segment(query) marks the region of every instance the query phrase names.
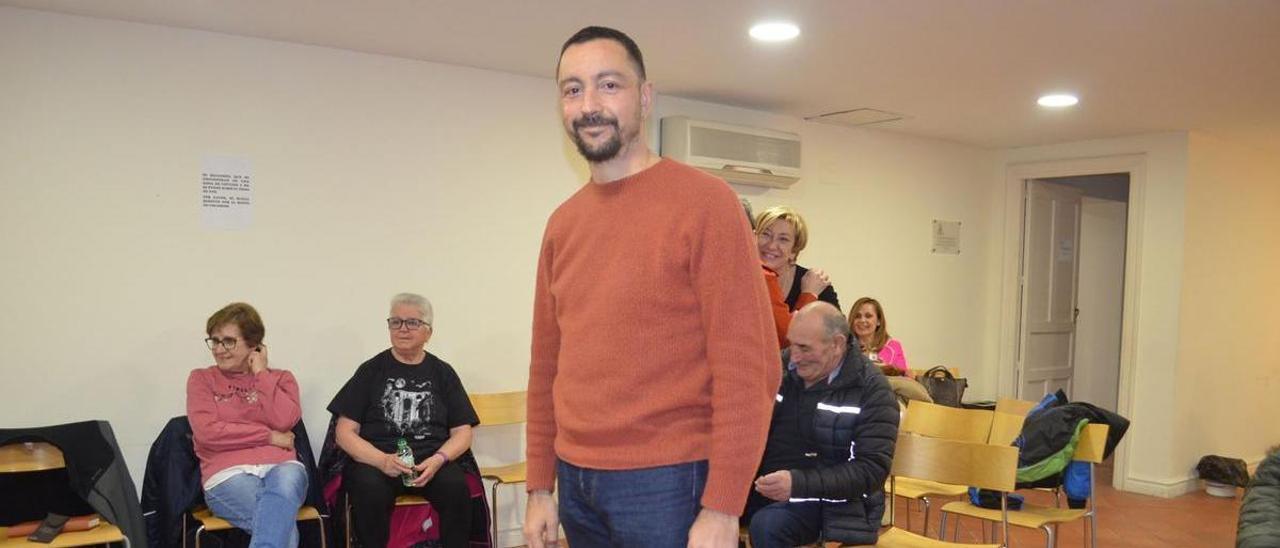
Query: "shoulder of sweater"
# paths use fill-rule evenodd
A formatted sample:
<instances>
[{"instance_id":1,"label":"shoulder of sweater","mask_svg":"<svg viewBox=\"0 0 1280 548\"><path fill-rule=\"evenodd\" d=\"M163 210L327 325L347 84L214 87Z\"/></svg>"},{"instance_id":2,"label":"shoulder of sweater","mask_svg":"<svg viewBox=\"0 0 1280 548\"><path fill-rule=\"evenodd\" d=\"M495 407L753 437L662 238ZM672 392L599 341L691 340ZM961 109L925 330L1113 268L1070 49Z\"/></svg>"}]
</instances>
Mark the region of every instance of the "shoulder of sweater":
<instances>
[{"instance_id":1,"label":"shoulder of sweater","mask_svg":"<svg viewBox=\"0 0 1280 548\"><path fill-rule=\"evenodd\" d=\"M216 372L217 367L215 364L210 366L202 367L193 369L189 374L189 380L192 379L208 380L213 378L213 376Z\"/></svg>"}]
</instances>

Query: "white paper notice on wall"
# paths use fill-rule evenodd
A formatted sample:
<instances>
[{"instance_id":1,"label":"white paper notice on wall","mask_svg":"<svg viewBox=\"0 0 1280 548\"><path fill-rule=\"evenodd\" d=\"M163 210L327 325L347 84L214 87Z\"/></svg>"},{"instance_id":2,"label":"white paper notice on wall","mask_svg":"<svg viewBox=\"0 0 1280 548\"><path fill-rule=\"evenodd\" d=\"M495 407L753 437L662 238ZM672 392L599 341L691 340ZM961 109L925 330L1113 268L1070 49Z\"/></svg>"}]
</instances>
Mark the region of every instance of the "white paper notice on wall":
<instances>
[{"instance_id":1,"label":"white paper notice on wall","mask_svg":"<svg viewBox=\"0 0 1280 548\"><path fill-rule=\"evenodd\" d=\"M960 236L961 222L957 221L950 221L932 220L932 247L931 252L934 254L943 254L958 255L960 252Z\"/></svg>"},{"instance_id":2,"label":"white paper notice on wall","mask_svg":"<svg viewBox=\"0 0 1280 548\"><path fill-rule=\"evenodd\" d=\"M205 156L202 161L200 186L202 227L212 230L244 230L250 227L252 219L253 185L250 161L246 158L223 156Z\"/></svg>"},{"instance_id":3,"label":"white paper notice on wall","mask_svg":"<svg viewBox=\"0 0 1280 548\"><path fill-rule=\"evenodd\" d=\"M1062 262L1071 262L1074 258L1074 248L1073 241L1068 239L1064 239L1058 241L1057 256L1057 261Z\"/></svg>"}]
</instances>

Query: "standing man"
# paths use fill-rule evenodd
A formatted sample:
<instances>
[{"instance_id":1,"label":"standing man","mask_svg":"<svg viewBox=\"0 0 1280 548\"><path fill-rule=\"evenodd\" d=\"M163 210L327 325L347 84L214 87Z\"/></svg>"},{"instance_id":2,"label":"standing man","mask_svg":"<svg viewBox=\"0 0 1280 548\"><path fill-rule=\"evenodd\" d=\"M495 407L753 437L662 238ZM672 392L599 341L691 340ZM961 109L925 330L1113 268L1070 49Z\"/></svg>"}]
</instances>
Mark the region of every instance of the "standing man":
<instances>
[{"instance_id":1,"label":"standing man","mask_svg":"<svg viewBox=\"0 0 1280 548\"><path fill-rule=\"evenodd\" d=\"M536 280L528 402L528 504L524 533L530 548L540 548L555 540L561 521L572 547L736 547L737 522L764 446L773 399L780 377L777 343L754 240L736 196L725 182L651 152L641 133L654 101L638 46L626 34L610 28L586 27L563 45L556 75L564 128L590 166L591 180L553 212L545 229ZM558 479L560 509L551 495Z\"/></svg>"},{"instance_id":2,"label":"standing man","mask_svg":"<svg viewBox=\"0 0 1280 548\"><path fill-rule=\"evenodd\" d=\"M746 511L753 548L788 548L820 541L836 541L856 545L875 545L886 502L883 486L891 466L898 431L899 413L896 399L884 375L861 354L844 315L833 305L820 301L806 305L794 314L789 329L788 369L781 384L758 480Z\"/></svg>"}]
</instances>

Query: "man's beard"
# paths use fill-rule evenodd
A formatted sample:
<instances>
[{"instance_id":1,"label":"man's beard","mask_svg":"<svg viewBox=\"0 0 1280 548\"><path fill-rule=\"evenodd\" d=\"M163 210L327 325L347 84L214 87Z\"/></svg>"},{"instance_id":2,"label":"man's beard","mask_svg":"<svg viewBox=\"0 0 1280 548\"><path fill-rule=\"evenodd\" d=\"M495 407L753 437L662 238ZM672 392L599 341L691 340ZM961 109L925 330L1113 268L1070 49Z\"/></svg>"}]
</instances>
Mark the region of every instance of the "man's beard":
<instances>
[{"instance_id":1,"label":"man's beard","mask_svg":"<svg viewBox=\"0 0 1280 548\"><path fill-rule=\"evenodd\" d=\"M622 148L621 131L616 119L606 117L597 113L581 116L572 122L573 130L570 135L581 155L590 163L601 163L614 159ZM598 146L594 148L585 141L579 132L582 128L610 127L614 129L612 136Z\"/></svg>"}]
</instances>

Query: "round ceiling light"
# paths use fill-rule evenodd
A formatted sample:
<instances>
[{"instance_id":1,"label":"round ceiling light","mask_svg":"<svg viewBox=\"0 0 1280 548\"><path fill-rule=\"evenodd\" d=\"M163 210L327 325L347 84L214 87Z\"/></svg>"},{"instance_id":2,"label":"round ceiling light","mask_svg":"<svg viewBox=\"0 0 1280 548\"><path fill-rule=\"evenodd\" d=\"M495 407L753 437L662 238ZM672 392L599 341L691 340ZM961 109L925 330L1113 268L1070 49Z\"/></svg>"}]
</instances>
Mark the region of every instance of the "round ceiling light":
<instances>
[{"instance_id":1,"label":"round ceiling light","mask_svg":"<svg viewBox=\"0 0 1280 548\"><path fill-rule=\"evenodd\" d=\"M764 22L752 26L749 31L749 35L754 39L765 42L779 42L791 40L797 37L800 33L799 27L792 23L786 22Z\"/></svg>"},{"instance_id":2,"label":"round ceiling light","mask_svg":"<svg viewBox=\"0 0 1280 548\"><path fill-rule=\"evenodd\" d=\"M1051 108L1063 108L1076 105L1079 101L1076 96L1069 94L1049 94L1040 97L1036 102L1041 106Z\"/></svg>"}]
</instances>

